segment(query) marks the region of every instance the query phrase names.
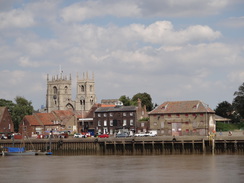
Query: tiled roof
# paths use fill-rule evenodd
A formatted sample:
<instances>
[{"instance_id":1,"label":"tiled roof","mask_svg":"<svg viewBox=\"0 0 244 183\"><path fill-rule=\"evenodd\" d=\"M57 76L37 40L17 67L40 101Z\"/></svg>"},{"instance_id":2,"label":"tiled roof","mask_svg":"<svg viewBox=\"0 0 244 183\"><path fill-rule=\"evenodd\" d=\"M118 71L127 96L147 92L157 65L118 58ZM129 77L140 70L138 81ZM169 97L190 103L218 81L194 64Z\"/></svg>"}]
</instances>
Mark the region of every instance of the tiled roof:
<instances>
[{"instance_id":1,"label":"tiled roof","mask_svg":"<svg viewBox=\"0 0 244 183\"><path fill-rule=\"evenodd\" d=\"M53 111L55 114L57 116L62 120L63 119L68 118L74 115L74 112L70 110L57 110Z\"/></svg>"},{"instance_id":2,"label":"tiled roof","mask_svg":"<svg viewBox=\"0 0 244 183\"><path fill-rule=\"evenodd\" d=\"M34 126L38 126L42 125L41 121L38 121L38 118L34 115L26 115L24 118L25 121L28 121L30 125Z\"/></svg>"},{"instance_id":3,"label":"tiled roof","mask_svg":"<svg viewBox=\"0 0 244 183\"><path fill-rule=\"evenodd\" d=\"M0 107L0 120L1 122L1 118L3 117L4 112L6 108L7 107Z\"/></svg>"},{"instance_id":4,"label":"tiled roof","mask_svg":"<svg viewBox=\"0 0 244 183\"><path fill-rule=\"evenodd\" d=\"M150 112L149 114L165 114L182 113L207 113L205 112L211 113L215 113L209 106L198 100L193 100L195 101L171 101L165 102Z\"/></svg>"},{"instance_id":5,"label":"tiled roof","mask_svg":"<svg viewBox=\"0 0 244 183\"><path fill-rule=\"evenodd\" d=\"M136 106L117 106L113 107L102 107L98 108L95 112L117 112L122 111L120 112L127 111L136 111Z\"/></svg>"},{"instance_id":6,"label":"tiled roof","mask_svg":"<svg viewBox=\"0 0 244 183\"><path fill-rule=\"evenodd\" d=\"M101 104L101 107L115 107L115 105L113 104Z\"/></svg>"},{"instance_id":7,"label":"tiled roof","mask_svg":"<svg viewBox=\"0 0 244 183\"><path fill-rule=\"evenodd\" d=\"M53 125L54 124L53 121L57 121L58 119L51 113L36 113L35 115L37 116L44 125Z\"/></svg>"}]
</instances>

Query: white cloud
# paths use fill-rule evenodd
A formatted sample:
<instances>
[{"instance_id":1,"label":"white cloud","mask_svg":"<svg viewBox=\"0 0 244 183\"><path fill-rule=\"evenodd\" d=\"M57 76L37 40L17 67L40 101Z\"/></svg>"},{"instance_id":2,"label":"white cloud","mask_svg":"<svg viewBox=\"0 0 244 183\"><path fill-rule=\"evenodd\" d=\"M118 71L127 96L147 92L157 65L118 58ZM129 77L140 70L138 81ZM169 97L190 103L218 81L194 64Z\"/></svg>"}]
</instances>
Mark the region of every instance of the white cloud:
<instances>
[{"instance_id":1,"label":"white cloud","mask_svg":"<svg viewBox=\"0 0 244 183\"><path fill-rule=\"evenodd\" d=\"M230 72L228 75L229 80L233 82L239 82L240 84L244 82L244 71L242 70L235 70L234 72Z\"/></svg>"},{"instance_id":2,"label":"white cloud","mask_svg":"<svg viewBox=\"0 0 244 183\"><path fill-rule=\"evenodd\" d=\"M134 0L136 1L127 0L121 1L105 0L101 1L97 0L95 1L89 1L71 4L70 6L63 8L60 15L65 22L78 22L97 17L105 16L126 17L133 17L131 18L140 17L161 17L170 16L174 17L183 16L199 16L215 14L227 7L229 3L228 0L207 0L203 1L187 0L183 1L171 0L150 0L150 2L146 0Z\"/></svg>"},{"instance_id":3,"label":"white cloud","mask_svg":"<svg viewBox=\"0 0 244 183\"><path fill-rule=\"evenodd\" d=\"M29 27L34 25L35 23L35 22L31 13L27 11L19 10L18 10L15 9L8 12L0 12L0 29L12 27L21 28Z\"/></svg>"},{"instance_id":4,"label":"white cloud","mask_svg":"<svg viewBox=\"0 0 244 183\"><path fill-rule=\"evenodd\" d=\"M37 67L41 65L37 62L30 61L28 57L22 57L19 59L19 63L21 67Z\"/></svg>"},{"instance_id":5,"label":"white cloud","mask_svg":"<svg viewBox=\"0 0 244 183\"><path fill-rule=\"evenodd\" d=\"M134 24L130 26L131 32L133 31L135 36L137 35L137 36L139 40L139 35L146 42L154 43L167 44L165 45L180 44L185 44L194 41L211 41L216 39L220 37L221 35L220 31L215 31L210 28L211 27L199 25L191 26L187 28L184 30L174 30L172 23L168 21L158 21L146 27L143 25Z\"/></svg>"},{"instance_id":6,"label":"white cloud","mask_svg":"<svg viewBox=\"0 0 244 183\"><path fill-rule=\"evenodd\" d=\"M244 16L240 16L242 17L231 17L221 22L222 25L234 28L243 28L244 26Z\"/></svg>"},{"instance_id":7,"label":"white cloud","mask_svg":"<svg viewBox=\"0 0 244 183\"><path fill-rule=\"evenodd\" d=\"M131 17L135 16L139 14L139 11L136 4L134 4L131 0L130 2L122 1L87 1L84 3L76 3L66 7L62 10L60 15L65 22L73 22L82 21L95 17L105 16L110 15L120 17Z\"/></svg>"}]
</instances>

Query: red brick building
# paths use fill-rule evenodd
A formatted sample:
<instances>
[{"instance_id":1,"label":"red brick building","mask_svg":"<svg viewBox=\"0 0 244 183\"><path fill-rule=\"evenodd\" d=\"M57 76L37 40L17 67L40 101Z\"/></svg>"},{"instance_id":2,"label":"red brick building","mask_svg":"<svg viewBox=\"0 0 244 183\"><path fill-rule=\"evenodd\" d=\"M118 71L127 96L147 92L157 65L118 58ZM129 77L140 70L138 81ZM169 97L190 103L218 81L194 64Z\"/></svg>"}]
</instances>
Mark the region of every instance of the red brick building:
<instances>
[{"instance_id":1,"label":"red brick building","mask_svg":"<svg viewBox=\"0 0 244 183\"><path fill-rule=\"evenodd\" d=\"M9 133L14 132L14 125L12 121L11 116L9 112L7 107L0 107L0 133L5 134Z\"/></svg>"}]
</instances>

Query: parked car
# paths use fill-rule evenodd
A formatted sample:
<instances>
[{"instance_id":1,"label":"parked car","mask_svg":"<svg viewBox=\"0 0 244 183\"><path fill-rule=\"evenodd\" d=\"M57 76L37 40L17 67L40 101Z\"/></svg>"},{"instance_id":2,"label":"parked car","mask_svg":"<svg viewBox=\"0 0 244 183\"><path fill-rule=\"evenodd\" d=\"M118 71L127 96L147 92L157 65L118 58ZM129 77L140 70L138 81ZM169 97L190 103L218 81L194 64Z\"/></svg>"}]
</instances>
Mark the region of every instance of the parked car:
<instances>
[{"instance_id":1,"label":"parked car","mask_svg":"<svg viewBox=\"0 0 244 183\"><path fill-rule=\"evenodd\" d=\"M102 134L97 136L100 138L109 138L109 135L107 134Z\"/></svg>"},{"instance_id":2,"label":"parked car","mask_svg":"<svg viewBox=\"0 0 244 183\"><path fill-rule=\"evenodd\" d=\"M119 133L115 135L117 136L115 137L120 138L124 138L129 137L128 133Z\"/></svg>"},{"instance_id":3,"label":"parked car","mask_svg":"<svg viewBox=\"0 0 244 183\"><path fill-rule=\"evenodd\" d=\"M2 133L1 139L8 139L8 137L3 134Z\"/></svg>"},{"instance_id":4,"label":"parked car","mask_svg":"<svg viewBox=\"0 0 244 183\"><path fill-rule=\"evenodd\" d=\"M74 136L76 138L85 138L86 136L80 133L75 133Z\"/></svg>"}]
</instances>

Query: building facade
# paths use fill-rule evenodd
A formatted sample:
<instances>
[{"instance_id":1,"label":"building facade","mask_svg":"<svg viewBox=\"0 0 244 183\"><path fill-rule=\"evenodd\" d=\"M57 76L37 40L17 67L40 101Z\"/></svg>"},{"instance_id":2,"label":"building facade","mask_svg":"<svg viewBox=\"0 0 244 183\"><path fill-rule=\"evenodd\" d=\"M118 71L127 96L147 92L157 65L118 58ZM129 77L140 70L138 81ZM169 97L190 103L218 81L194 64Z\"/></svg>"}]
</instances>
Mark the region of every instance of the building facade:
<instances>
[{"instance_id":1,"label":"building facade","mask_svg":"<svg viewBox=\"0 0 244 183\"><path fill-rule=\"evenodd\" d=\"M0 133L4 134L8 134L9 133L14 132L14 125L12 121L12 119L7 107L0 107Z\"/></svg>"},{"instance_id":2,"label":"building facade","mask_svg":"<svg viewBox=\"0 0 244 183\"><path fill-rule=\"evenodd\" d=\"M94 118L94 122L96 127L96 132L99 134L108 134L112 135L116 133L121 129L127 130L128 132L131 131L135 131L135 127L137 119L137 115L136 106L116 106L114 107L102 107L98 108L95 112Z\"/></svg>"},{"instance_id":3,"label":"building facade","mask_svg":"<svg viewBox=\"0 0 244 183\"><path fill-rule=\"evenodd\" d=\"M23 133L29 137L30 137L35 134L44 134L49 132L52 131L54 132L67 131L71 133L77 132L77 115L74 111L70 110L56 110L49 113L36 113L32 115L26 115L23 119L22 123L20 125L20 133Z\"/></svg>"},{"instance_id":4,"label":"building facade","mask_svg":"<svg viewBox=\"0 0 244 183\"><path fill-rule=\"evenodd\" d=\"M84 111L86 112L90 110L92 106L96 103L95 84L94 77L94 73L92 77L93 78L89 78L88 73L83 73L83 78L79 78L78 74L77 73L76 90L76 96L75 100L72 100L72 83L71 74L69 77L65 76L61 73L60 74L49 79L49 75L47 75L47 87L46 102L46 106L47 112L50 112L54 110L65 110L70 109L79 111L80 110Z\"/></svg>"},{"instance_id":5,"label":"building facade","mask_svg":"<svg viewBox=\"0 0 244 183\"><path fill-rule=\"evenodd\" d=\"M149 111L150 130L157 130L158 135L175 136L179 136L198 135L205 136L212 132L216 131L215 116L215 112L211 109L207 105L200 101L196 100L197 101L181 101L165 102L150 112Z\"/></svg>"}]
</instances>

